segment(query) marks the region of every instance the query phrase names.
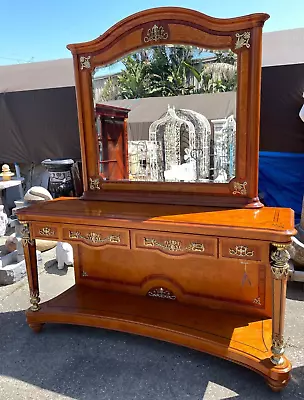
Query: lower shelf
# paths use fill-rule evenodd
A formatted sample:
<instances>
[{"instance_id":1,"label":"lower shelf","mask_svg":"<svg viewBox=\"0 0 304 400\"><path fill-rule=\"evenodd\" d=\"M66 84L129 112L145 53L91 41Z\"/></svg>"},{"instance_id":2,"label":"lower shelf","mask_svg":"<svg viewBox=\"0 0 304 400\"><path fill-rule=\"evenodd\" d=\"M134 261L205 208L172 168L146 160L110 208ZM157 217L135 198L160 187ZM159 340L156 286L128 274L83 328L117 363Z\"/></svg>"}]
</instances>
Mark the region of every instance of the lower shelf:
<instances>
[{"instance_id":1,"label":"lower shelf","mask_svg":"<svg viewBox=\"0 0 304 400\"><path fill-rule=\"evenodd\" d=\"M239 315L216 310L181 304L173 300L158 299L113 292L107 292L87 286L75 285L57 297L42 304L40 311L27 310L27 321L34 330L38 330L42 323L58 323L84 325L109 329L136 334L162 340L181 345L224 358L243 365L259 373L265 377L273 390L280 390L288 383L291 366L287 358L282 366L274 366L270 360L271 335L272 323L271 319L255 319L249 316Z\"/></svg>"}]
</instances>

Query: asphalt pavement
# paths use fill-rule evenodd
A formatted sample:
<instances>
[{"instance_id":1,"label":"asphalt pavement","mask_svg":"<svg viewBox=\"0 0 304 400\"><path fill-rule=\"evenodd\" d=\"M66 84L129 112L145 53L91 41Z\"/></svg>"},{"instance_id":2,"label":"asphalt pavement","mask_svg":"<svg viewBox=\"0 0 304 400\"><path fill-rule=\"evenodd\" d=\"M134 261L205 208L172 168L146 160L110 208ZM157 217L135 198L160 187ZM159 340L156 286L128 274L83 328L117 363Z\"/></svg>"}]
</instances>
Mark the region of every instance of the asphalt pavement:
<instances>
[{"instance_id":1,"label":"asphalt pavement","mask_svg":"<svg viewBox=\"0 0 304 400\"><path fill-rule=\"evenodd\" d=\"M286 315L286 336L289 344L286 352L293 365L292 379L286 389L276 394L269 389L262 377L245 368L203 353L171 344L138 336L100 329L77 326L46 324L40 334L36 334L27 326L24 311L29 305L27 278L13 285L0 287L0 400L44 400L48 399L107 400L207 400L233 399L240 400L304 399L304 297L303 284L289 282ZM54 263L55 251L53 249L43 253L43 265L39 270L39 274L42 302L52 297L74 284L73 267L59 271Z\"/></svg>"}]
</instances>

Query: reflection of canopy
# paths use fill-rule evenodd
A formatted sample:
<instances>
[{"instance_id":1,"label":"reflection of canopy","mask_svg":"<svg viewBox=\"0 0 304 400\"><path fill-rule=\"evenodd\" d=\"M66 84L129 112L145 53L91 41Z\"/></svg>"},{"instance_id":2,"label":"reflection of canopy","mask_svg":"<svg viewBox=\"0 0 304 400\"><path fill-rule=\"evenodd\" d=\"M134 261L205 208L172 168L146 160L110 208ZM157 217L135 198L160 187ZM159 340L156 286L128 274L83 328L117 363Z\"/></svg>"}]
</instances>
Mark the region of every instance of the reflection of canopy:
<instances>
[{"instance_id":1,"label":"reflection of canopy","mask_svg":"<svg viewBox=\"0 0 304 400\"><path fill-rule=\"evenodd\" d=\"M169 104L177 109L190 109L203 115L209 120L214 119L227 118L230 114L236 115L236 94L231 91L226 93L206 94L166 97L158 97L139 99L129 99L112 101L105 103L121 107L131 108L128 121L129 125L129 140L149 140L149 128L152 123L162 117Z\"/></svg>"}]
</instances>

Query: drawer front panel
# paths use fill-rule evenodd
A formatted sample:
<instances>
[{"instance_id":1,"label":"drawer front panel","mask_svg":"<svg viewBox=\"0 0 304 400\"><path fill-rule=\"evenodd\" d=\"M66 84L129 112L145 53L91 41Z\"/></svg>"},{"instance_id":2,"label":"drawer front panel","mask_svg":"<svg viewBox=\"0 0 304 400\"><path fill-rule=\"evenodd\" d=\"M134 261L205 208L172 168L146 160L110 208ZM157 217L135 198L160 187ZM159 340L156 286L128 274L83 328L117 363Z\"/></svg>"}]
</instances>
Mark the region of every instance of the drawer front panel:
<instances>
[{"instance_id":1,"label":"drawer front panel","mask_svg":"<svg viewBox=\"0 0 304 400\"><path fill-rule=\"evenodd\" d=\"M165 254L178 256L190 254L191 255L213 257L217 257L217 239L215 238L199 235L178 234L174 233L166 232L134 231L132 233L132 248L137 249L142 249L162 252Z\"/></svg>"},{"instance_id":2,"label":"drawer front panel","mask_svg":"<svg viewBox=\"0 0 304 400\"><path fill-rule=\"evenodd\" d=\"M55 225L46 223L33 223L33 234L35 238L37 238L55 240L60 238L59 231L59 227Z\"/></svg>"},{"instance_id":3,"label":"drawer front panel","mask_svg":"<svg viewBox=\"0 0 304 400\"><path fill-rule=\"evenodd\" d=\"M64 226L63 231L63 239L69 242L73 241L77 241L92 246L100 247L101 246L118 246L126 248L130 248L130 244L129 231L124 229L104 227L92 227L74 226L70 227Z\"/></svg>"},{"instance_id":4,"label":"drawer front panel","mask_svg":"<svg viewBox=\"0 0 304 400\"><path fill-rule=\"evenodd\" d=\"M220 239L219 246L220 258L231 258L247 260L258 261L262 261L266 248L267 244L260 242L252 240L242 239L232 239L226 238L228 239Z\"/></svg>"}]
</instances>

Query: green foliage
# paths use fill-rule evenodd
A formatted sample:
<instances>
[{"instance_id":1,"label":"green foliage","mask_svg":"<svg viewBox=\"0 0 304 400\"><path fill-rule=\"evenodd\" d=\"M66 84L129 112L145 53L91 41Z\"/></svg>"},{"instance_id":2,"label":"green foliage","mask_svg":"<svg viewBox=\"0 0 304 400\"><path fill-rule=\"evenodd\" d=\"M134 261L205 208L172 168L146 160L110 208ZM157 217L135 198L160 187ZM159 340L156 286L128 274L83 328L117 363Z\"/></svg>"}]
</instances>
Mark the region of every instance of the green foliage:
<instances>
[{"instance_id":1,"label":"green foliage","mask_svg":"<svg viewBox=\"0 0 304 400\"><path fill-rule=\"evenodd\" d=\"M111 81L107 82L103 90L102 97L106 100L121 98L130 99L134 98L157 97L163 97L192 94L195 93L209 93L222 92L236 90L237 79L236 66L236 56L231 50L227 51L213 51L216 60L212 62L205 62L204 59L198 60L196 58L198 50L190 46L156 46L139 52L126 57L123 61L124 69L115 82ZM116 84L116 91L112 86Z\"/></svg>"}]
</instances>

